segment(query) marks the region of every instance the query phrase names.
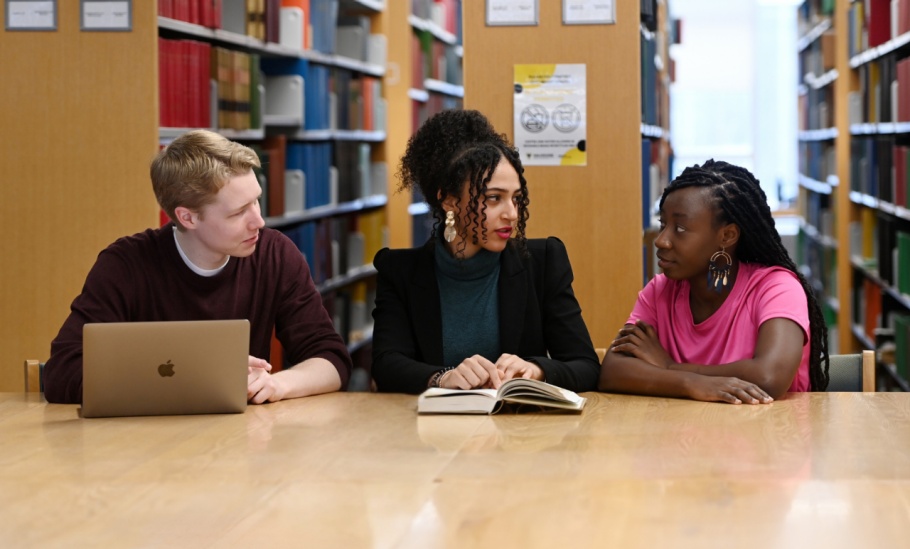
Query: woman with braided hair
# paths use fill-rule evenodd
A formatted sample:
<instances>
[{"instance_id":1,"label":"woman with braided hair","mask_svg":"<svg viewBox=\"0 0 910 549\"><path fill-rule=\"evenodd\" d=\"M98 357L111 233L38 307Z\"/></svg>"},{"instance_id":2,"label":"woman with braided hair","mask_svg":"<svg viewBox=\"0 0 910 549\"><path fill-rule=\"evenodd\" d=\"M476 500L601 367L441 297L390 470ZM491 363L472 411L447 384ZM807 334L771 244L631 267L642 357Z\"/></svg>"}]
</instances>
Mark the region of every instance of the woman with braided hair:
<instances>
[{"instance_id":1,"label":"woman with braided hair","mask_svg":"<svg viewBox=\"0 0 910 549\"><path fill-rule=\"evenodd\" d=\"M599 388L605 391L688 398L733 403L768 403L789 391L824 390L828 383L827 329L814 293L785 250L758 180L746 169L720 161L711 161L688 168L665 189L660 201L660 232L655 241L661 274L653 278L640 293L629 319L611 345L602 366Z\"/></svg>"},{"instance_id":2,"label":"woman with braided hair","mask_svg":"<svg viewBox=\"0 0 910 549\"><path fill-rule=\"evenodd\" d=\"M595 390L599 371L598 360L572 288L573 275L566 248L557 238L525 239L525 227L528 216L528 188L518 152L492 126L484 115L475 110L446 110L428 119L410 139L399 169L402 189L420 189L436 221L431 239L424 245L415 249L380 250L373 261L378 272L374 321L372 373L379 391L417 393L434 386L452 388L499 387L502 382L515 377L535 378L575 391Z\"/></svg>"}]
</instances>

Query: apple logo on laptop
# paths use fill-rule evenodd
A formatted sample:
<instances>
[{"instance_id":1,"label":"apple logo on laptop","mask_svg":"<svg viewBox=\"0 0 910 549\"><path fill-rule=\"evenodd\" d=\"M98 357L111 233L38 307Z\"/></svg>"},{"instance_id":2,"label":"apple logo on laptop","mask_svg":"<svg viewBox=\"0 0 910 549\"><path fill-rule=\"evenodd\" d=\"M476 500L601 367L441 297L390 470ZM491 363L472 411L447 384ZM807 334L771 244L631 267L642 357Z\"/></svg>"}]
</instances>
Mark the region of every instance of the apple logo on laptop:
<instances>
[{"instance_id":1,"label":"apple logo on laptop","mask_svg":"<svg viewBox=\"0 0 910 549\"><path fill-rule=\"evenodd\" d=\"M170 377L174 375L174 364L171 363L171 360L168 360L167 363L160 364L158 367L158 372L161 377Z\"/></svg>"}]
</instances>

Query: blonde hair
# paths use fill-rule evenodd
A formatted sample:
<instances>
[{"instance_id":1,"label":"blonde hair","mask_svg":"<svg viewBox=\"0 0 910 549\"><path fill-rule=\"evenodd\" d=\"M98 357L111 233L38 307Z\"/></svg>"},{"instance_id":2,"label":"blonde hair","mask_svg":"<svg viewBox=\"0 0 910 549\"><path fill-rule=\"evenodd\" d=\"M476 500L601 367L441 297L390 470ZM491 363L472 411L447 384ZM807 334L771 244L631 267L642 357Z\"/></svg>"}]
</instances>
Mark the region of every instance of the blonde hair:
<instances>
[{"instance_id":1,"label":"blonde hair","mask_svg":"<svg viewBox=\"0 0 910 549\"><path fill-rule=\"evenodd\" d=\"M175 209L181 206L200 213L203 206L212 203L220 189L233 177L246 174L254 167L260 167L260 161L256 153L250 148L227 139L219 134L205 130L193 130L179 137L159 152L150 165L150 174L153 188L157 201L166 214L176 223L178 229L183 230L182 225L176 221Z\"/></svg>"}]
</instances>

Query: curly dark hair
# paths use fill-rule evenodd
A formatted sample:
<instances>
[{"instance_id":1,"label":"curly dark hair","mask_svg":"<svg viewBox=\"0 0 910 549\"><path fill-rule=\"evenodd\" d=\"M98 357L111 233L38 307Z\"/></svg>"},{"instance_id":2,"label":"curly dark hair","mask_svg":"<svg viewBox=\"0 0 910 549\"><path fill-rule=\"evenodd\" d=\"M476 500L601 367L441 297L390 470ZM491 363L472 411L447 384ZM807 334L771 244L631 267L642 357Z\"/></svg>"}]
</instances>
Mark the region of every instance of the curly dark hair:
<instances>
[{"instance_id":1,"label":"curly dark hair","mask_svg":"<svg viewBox=\"0 0 910 549\"><path fill-rule=\"evenodd\" d=\"M807 297L810 326L810 386L812 391L824 391L829 381L829 361L827 327L815 294L807 280L799 271L783 245L767 202L767 198L758 181L748 170L725 162L711 159L700 166L696 165L687 168L667 186L660 199L661 209L668 195L677 190L689 187L709 188L718 217L715 221L719 223L734 223L740 227L740 237L736 249L736 255L741 261L769 266L779 266L791 271L796 275Z\"/></svg>"},{"instance_id":2,"label":"curly dark hair","mask_svg":"<svg viewBox=\"0 0 910 549\"><path fill-rule=\"evenodd\" d=\"M428 119L409 140L405 153L401 159L397 174L401 182L398 190L419 190L428 204L434 219L432 235L436 236L438 228L446 216L441 203L448 196L455 196L460 202L464 184L468 185L468 212L474 225L472 240L475 244L486 237L484 226L486 219L483 193L501 159L506 159L517 172L520 184L520 193L515 243L522 252L526 253L525 227L529 216L528 207L529 202L527 184L518 152L508 141L504 134L497 133L487 118L478 110L443 110ZM467 244L462 240L462 249Z\"/></svg>"}]
</instances>

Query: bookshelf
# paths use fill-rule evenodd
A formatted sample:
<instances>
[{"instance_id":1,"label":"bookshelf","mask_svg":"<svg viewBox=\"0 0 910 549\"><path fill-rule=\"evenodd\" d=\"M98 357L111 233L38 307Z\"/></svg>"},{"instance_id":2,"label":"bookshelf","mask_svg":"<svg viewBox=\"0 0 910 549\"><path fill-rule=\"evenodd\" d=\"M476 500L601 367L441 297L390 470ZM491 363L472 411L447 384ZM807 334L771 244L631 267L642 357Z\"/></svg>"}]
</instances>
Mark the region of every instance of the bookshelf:
<instances>
[{"instance_id":1,"label":"bookshelf","mask_svg":"<svg viewBox=\"0 0 910 549\"><path fill-rule=\"evenodd\" d=\"M835 13L835 3L830 0L806 0L798 9L798 110L799 211L802 219L797 236L795 261L816 292L829 330L829 351L833 354L849 347L849 325L844 326L843 319L849 317L846 289L849 285L839 263L845 254L839 253L839 243L844 241L842 227L837 221L845 218L838 209L844 205L839 199L842 190L844 149L849 147L844 126L839 116L847 102L846 85L850 82L838 50L841 45L841 30L846 26Z\"/></svg>"},{"instance_id":2,"label":"bookshelf","mask_svg":"<svg viewBox=\"0 0 910 549\"><path fill-rule=\"evenodd\" d=\"M539 2L539 22L537 26L489 27L485 24L484 2L464 2L464 57L465 107L480 110L488 115L495 126L513 138L513 68L515 64L582 63L586 65L588 98L587 165L579 167L526 166L531 201L528 237L558 236L566 244L574 270L574 288L595 346L606 346L627 317L642 286L643 238L642 141L650 133L659 133L658 141L665 138L663 122L651 122L642 127L642 29L639 3L616 3L616 23L611 25L562 25L561 2ZM666 9L665 1L653 4Z\"/></svg>"},{"instance_id":3,"label":"bookshelf","mask_svg":"<svg viewBox=\"0 0 910 549\"><path fill-rule=\"evenodd\" d=\"M386 82L389 110L389 157L395 166L406 149L408 139L428 117L442 110L462 107L464 94L462 61L463 55L461 26L462 0L417 0L410 2L390 2L388 7L389 35L402 38L389 44L389 65L394 68ZM426 204L419 194L396 192L398 181L393 177L389 192L389 221L390 243L393 248L405 248L422 245L429 237L433 221Z\"/></svg>"},{"instance_id":4,"label":"bookshelf","mask_svg":"<svg viewBox=\"0 0 910 549\"><path fill-rule=\"evenodd\" d=\"M640 30L641 70L641 144L642 200L643 260L642 285L658 274L654 243L659 227L656 214L656 205L664 189L669 183L673 168L673 151L670 139L670 85L675 77L675 63L670 54L670 45L680 43L678 23L670 18L667 1L655 2L643 2Z\"/></svg>"},{"instance_id":5,"label":"bookshelf","mask_svg":"<svg viewBox=\"0 0 910 549\"><path fill-rule=\"evenodd\" d=\"M4 128L17 128L16 137L2 152L10 170L13 196L3 221L11 245L3 250L17 260L3 263L4 325L14 327L2 335L3 347L15 359L0 370L0 390L21 390L21 358L46 358L53 339L98 252L117 238L159 224L159 213L148 180L148 165L158 148L190 129L204 126L254 147L265 161L261 175L267 199L290 198L280 181L295 148L322 147L322 169L331 175L312 179L317 182L338 181L334 189L302 193L299 208L263 203L267 224L292 235L300 247L311 246L310 261L318 267L318 286L353 354L369 360L370 305L374 284L371 257L387 240L386 98L382 86L387 66L382 55L388 44L386 2L379 0L302 0L314 8L310 29L309 48L289 47L276 33L276 7L295 2L229 0L133 3L132 32L80 32L78 2L58 2L57 32L0 32L2 51L17 51L0 68L4 81L24 83L3 88L3 100L18 108L3 111ZM296 117L271 113L264 92L273 65L284 63L311 70L305 83L333 88L336 97L303 103ZM355 26L363 22L373 28L362 34L364 56L348 53L349 40L336 52L333 34L358 35ZM222 83L218 69L211 71L212 51L223 50L232 62L228 72L239 80ZM218 89L231 86L238 95L218 97ZM356 91L338 98L340 81ZM225 119L219 108L227 103L236 111ZM327 123L313 114L327 111L336 106ZM180 49L163 49L164 42L180 44ZM325 202L305 203L315 195ZM260 11L249 17L247 7ZM248 26L261 20L259 30Z\"/></svg>"},{"instance_id":6,"label":"bookshelf","mask_svg":"<svg viewBox=\"0 0 910 549\"><path fill-rule=\"evenodd\" d=\"M388 174L384 143L387 136L385 95L382 88L389 37L376 30L383 26L385 3L374 0L313 0L248 3L238 0L216 0L221 19L190 18L187 22L159 15L160 36L182 41L202 40L212 51L208 65L210 77L201 88L210 93L211 115L206 125L227 136L246 142L259 153L264 168L257 173L264 190L262 204L266 225L286 233L307 258L314 280L337 329L348 344L355 366L369 370L372 301L376 291L371 257L388 242L386 217ZM185 130L166 125L167 85L162 85L162 143ZM273 366L282 367L280 346L273 344Z\"/></svg>"},{"instance_id":7,"label":"bookshelf","mask_svg":"<svg viewBox=\"0 0 910 549\"><path fill-rule=\"evenodd\" d=\"M910 110L905 101L910 84L906 45L910 43L910 1L870 0L863 2L844 0L810 0L800 5L798 12L802 37L799 43L803 80L800 90L800 202L805 225L800 234L800 262L824 298L824 309L832 335L832 352L848 353L864 349L877 349L879 390L909 390L907 365L910 359L910 211L908 207L907 157L910 150Z\"/></svg>"}]
</instances>

